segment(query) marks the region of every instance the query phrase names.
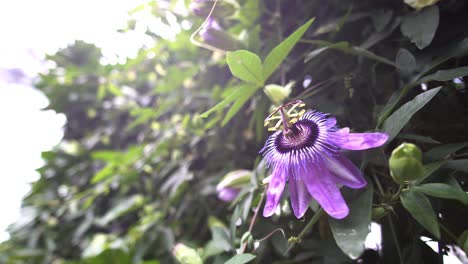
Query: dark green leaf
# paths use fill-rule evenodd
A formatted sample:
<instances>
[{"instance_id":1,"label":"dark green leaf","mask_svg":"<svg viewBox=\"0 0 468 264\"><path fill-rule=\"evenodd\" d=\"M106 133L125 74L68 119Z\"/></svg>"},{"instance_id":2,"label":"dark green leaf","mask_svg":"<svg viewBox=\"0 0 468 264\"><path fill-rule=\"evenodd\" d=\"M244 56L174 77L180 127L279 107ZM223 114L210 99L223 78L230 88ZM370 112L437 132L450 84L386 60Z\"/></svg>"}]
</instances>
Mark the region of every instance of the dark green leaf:
<instances>
[{"instance_id":1,"label":"dark green leaf","mask_svg":"<svg viewBox=\"0 0 468 264\"><path fill-rule=\"evenodd\" d=\"M440 238L440 231L438 223L436 214L433 209L427 197L422 194L415 191L409 190L402 193L400 197L403 207L411 214L414 219L437 238Z\"/></svg>"},{"instance_id":2,"label":"dark green leaf","mask_svg":"<svg viewBox=\"0 0 468 264\"><path fill-rule=\"evenodd\" d=\"M248 254L243 254L237 255L228 260L225 264L242 264L247 263L256 258L256 256L251 254L246 253Z\"/></svg>"},{"instance_id":3,"label":"dark green leaf","mask_svg":"<svg viewBox=\"0 0 468 264\"><path fill-rule=\"evenodd\" d=\"M424 158L431 161L443 159L452 154L468 146L468 142L463 142L459 143L454 143L441 145L431 149L427 152L424 154Z\"/></svg>"},{"instance_id":4,"label":"dark green leaf","mask_svg":"<svg viewBox=\"0 0 468 264\"><path fill-rule=\"evenodd\" d=\"M397 137L402 139L415 141L423 143L434 144L440 144L442 143L430 137L426 136L419 135L413 134L409 134L399 133Z\"/></svg>"},{"instance_id":5,"label":"dark green leaf","mask_svg":"<svg viewBox=\"0 0 468 264\"><path fill-rule=\"evenodd\" d=\"M273 49L267 56L264 61L263 75L265 82L271 75L279 66L288 55L297 42L299 41L314 20L314 18L312 18L289 36Z\"/></svg>"},{"instance_id":6,"label":"dark green leaf","mask_svg":"<svg viewBox=\"0 0 468 264\"><path fill-rule=\"evenodd\" d=\"M321 47L311 52L306 56L304 61L307 62L317 56L324 51L331 49L338 50L352 55L361 56L370 59L392 66L397 66L393 62L385 58L375 54L371 52L366 49L359 47L352 46L347 42L344 41L342 42L333 43L325 41L317 40L311 41L307 43L316 44Z\"/></svg>"},{"instance_id":7,"label":"dark green leaf","mask_svg":"<svg viewBox=\"0 0 468 264\"><path fill-rule=\"evenodd\" d=\"M406 16L403 20L401 26L401 30L402 34L409 38L411 42L415 44L420 49L427 47L431 43L437 29L439 22L439 11L438 6L434 5L420 11L416 11Z\"/></svg>"},{"instance_id":8,"label":"dark green leaf","mask_svg":"<svg viewBox=\"0 0 468 264\"><path fill-rule=\"evenodd\" d=\"M445 164L445 167L459 171L468 172L468 159L461 159L457 160L453 160L449 161Z\"/></svg>"},{"instance_id":9,"label":"dark green leaf","mask_svg":"<svg viewBox=\"0 0 468 264\"><path fill-rule=\"evenodd\" d=\"M407 50L403 48L401 48L398 52L396 58L396 64L398 69L405 73L411 73L415 70L417 66L415 57Z\"/></svg>"},{"instance_id":10,"label":"dark green leaf","mask_svg":"<svg viewBox=\"0 0 468 264\"><path fill-rule=\"evenodd\" d=\"M455 78L466 76L468 75L468 67L458 67L460 68L455 68L447 70L439 70L437 71L433 74L428 75L421 79L418 83L422 83L434 80L437 81L447 81L452 80Z\"/></svg>"},{"instance_id":11,"label":"dark green leaf","mask_svg":"<svg viewBox=\"0 0 468 264\"><path fill-rule=\"evenodd\" d=\"M417 184L422 182L429 176L444 165L445 163L445 161L438 161L432 163L426 164L423 166L424 170L424 176L420 178L416 181Z\"/></svg>"},{"instance_id":12,"label":"dark green leaf","mask_svg":"<svg viewBox=\"0 0 468 264\"><path fill-rule=\"evenodd\" d=\"M424 184L416 186L413 187L414 190L431 196L441 198L458 200L466 205L468 205L468 195L467 193L456 188L448 184L440 183L427 183L429 184Z\"/></svg>"},{"instance_id":13,"label":"dark green leaf","mask_svg":"<svg viewBox=\"0 0 468 264\"><path fill-rule=\"evenodd\" d=\"M226 58L229 68L234 76L244 81L252 83L262 87L264 81L263 72L263 68L262 63L259 57L255 54L251 52L244 50L239 50L232 52L227 52Z\"/></svg>"},{"instance_id":14,"label":"dark green leaf","mask_svg":"<svg viewBox=\"0 0 468 264\"><path fill-rule=\"evenodd\" d=\"M406 103L402 106L386 119L383 125L383 130L389 134L389 138L387 142L388 143L395 138L395 137L400 131L408 122L412 116L431 100L439 91L441 87L432 89L416 96L414 99Z\"/></svg>"},{"instance_id":15,"label":"dark green leaf","mask_svg":"<svg viewBox=\"0 0 468 264\"><path fill-rule=\"evenodd\" d=\"M329 217L329 221L332 232L337 244L346 255L353 259L357 259L365 250L364 242L370 230L369 229L371 218L373 189L372 185L368 185L366 189L362 190L346 189L343 190L343 195L348 203L350 211L349 215L345 219L340 220Z\"/></svg>"}]
</instances>

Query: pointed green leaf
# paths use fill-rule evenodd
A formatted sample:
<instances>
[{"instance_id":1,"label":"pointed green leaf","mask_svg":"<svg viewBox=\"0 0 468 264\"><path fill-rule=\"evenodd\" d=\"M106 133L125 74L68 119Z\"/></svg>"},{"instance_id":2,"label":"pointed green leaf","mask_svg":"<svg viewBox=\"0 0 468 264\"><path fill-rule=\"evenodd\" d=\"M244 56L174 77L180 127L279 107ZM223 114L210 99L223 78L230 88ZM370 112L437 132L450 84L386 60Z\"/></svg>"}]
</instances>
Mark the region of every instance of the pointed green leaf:
<instances>
[{"instance_id":1,"label":"pointed green leaf","mask_svg":"<svg viewBox=\"0 0 468 264\"><path fill-rule=\"evenodd\" d=\"M440 238L440 231L438 223L436 214L431 205L427 197L420 193L415 191L410 190L402 193L400 197L403 207L411 214L414 219L437 238Z\"/></svg>"},{"instance_id":2,"label":"pointed green leaf","mask_svg":"<svg viewBox=\"0 0 468 264\"><path fill-rule=\"evenodd\" d=\"M236 77L244 81L256 84L256 85L263 86L263 67L260 58L255 54L251 52L244 50L240 50L236 51L227 53L226 58L229 68L232 74Z\"/></svg>"},{"instance_id":3,"label":"pointed green leaf","mask_svg":"<svg viewBox=\"0 0 468 264\"><path fill-rule=\"evenodd\" d=\"M429 183L427 184L423 184L418 186L414 186L413 189L419 192L435 197L441 198L458 200L468 206L468 193L461 191L457 188L448 184L442 183Z\"/></svg>"},{"instance_id":4,"label":"pointed green leaf","mask_svg":"<svg viewBox=\"0 0 468 264\"><path fill-rule=\"evenodd\" d=\"M441 87L439 87L430 90L418 95L412 100L408 102L402 106L386 119L383 125L383 130L389 134L389 138L387 142L388 143L395 138L395 137L406 124L407 124L411 117L425 105L440 91Z\"/></svg>"},{"instance_id":5,"label":"pointed green leaf","mask_svg":"<svg viewBox=\"0 0 468 264\"><path fill-rule=\"evenodd\" d=\"M271 75L279 66L288 55L297 42L299 41L314 20L314 17L294 32L284 40L278 45L269 53L264 61L264 65L263 74L264 80L267 80Z\"/></svg>"},{"instance_id":6,"label":"pointed green leaf","mask_svg":"<svg viewBox=\"0 0 468 264\"><path fill-rule=\"evenodd\" d=\"M409 38L411 42L415 44L420 49L427 47L431 43L437 29L439 22L439 8L435 5L424 9L420 11L416 11L406 16L403 20L401 27L401 31L403 35Z\"/></svg>"},{"instance_id":7,"label":"pointed green leaf","mask_svg":"<svg viewBox=\"0 0 468 264\"><path fill-rule=\"evenodd\" d=\"M246 84L233 88L231 92L227 97L217 104L199 116L202 118L205 118L209 116L211 113L221 110L226 106L235 101L239 96L239 94L243 92L244 87L246 87Z\"/></svg>"},{"instance_id":8,"label":"pointed green leaf","mask_svg":"<svg viewBox=\"0 0 468 264\"><path fill-rule=\"evenodd\" d=\"M458 160L452 160L447 162L445 166L446 167L455 170L459 171L468 172L468 159L460 159Z\"/></svg>"},{"instance_id":9,"label":"pointed green leaf","mask_svg":"<svg viewBox=\"0 0 468 264\"><path fill-rule=\"evenodd\" d=\"M424 158L431 161L443 159L452 154L466 147L468 147L468 142L459 142L461 143L456 143L446 144L439 146L433 148L424 154Z\"/></svg>"},{"instance_id":10,"label":"pointed green leaf","mask_svg":"<svg viewBox=\"0 0 468 264\"><path fill-rule=\"evenodd\" d=\"M256 258L256 256L252 254L250 254L246 253L248 254L243 254L237 255L228 260L225 264L242 264L247 263Z\"/></svg>"},{"instance_id":11,"label":"pointed green leaf","mask_svg":"<svg viewBox=\"0 0 468 264\"><path fill-rule=\"evenodd\" d=\"M309 61L324 51L328 49L332 49L341 51L345 53L353 55L360 56L373 60L392 66L396 67L396 64L391 61L372 52L364 48L350 45L349 42L343 41L335 43L319 40L312 40L307 43L316 44L320 47L319 48L311 52L305 57L304 61L307 62Z\"/></svg>"},{"instance_id":12,"label":"pointed green leaf","mask_svg":"<svg viewBox=\"0 0 468 264\"><path fill-rule=\"evenodd\" d=\"M234 103L229 110L223 120L221 125L223 126L229 122L232 118L240 109L250 98L259 88L259 87L255 88L255 87L250 85L246 85L237 90L236 97L237 97Z\"/></svg>"},{"instance_id":13,"label":"pointed green leaf","mask_svg":"<svg viewBox=\"0 0 468 264\"><path fill-rule=\"evenodd\" d=\"M468 75L468 67L457 67L459 68L455 68L446 70L439 70L437 71L433 74L428 75L421 79L418 83L422 83L434 80L437 81L447 81L452 80L455 78L466 76Z\"/></svg>"},{"instance_id":14,"label":"pointed green leaf","mask_svg":"<svg viewBox=\"0 0 468 264\"><path fill-rule=\"evenodd\" d=\"M348 202L350 214L345 218L340 220L329 217L329 221L332 232L337 244L346 255L353 259L357 259L365 250L364 242L369 232L369 228L371 220L372 202L373 191L372 185L368 185L365 190L343 189L343 195Z\"/></svg>"}]
</instances>

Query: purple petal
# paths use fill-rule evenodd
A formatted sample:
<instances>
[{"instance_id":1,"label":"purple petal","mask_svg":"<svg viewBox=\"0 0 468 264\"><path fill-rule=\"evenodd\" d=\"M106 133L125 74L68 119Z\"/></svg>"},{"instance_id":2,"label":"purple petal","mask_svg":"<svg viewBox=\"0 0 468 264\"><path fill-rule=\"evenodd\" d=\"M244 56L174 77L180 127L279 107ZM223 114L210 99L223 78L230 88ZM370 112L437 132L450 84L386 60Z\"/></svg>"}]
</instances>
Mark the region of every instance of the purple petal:
<instances>
[{"instance_id":1,"label":"purple petal","mask_svg":"<svg viewBox=\"0 0 468 264\"><path fill-rule=\"evenodd\" d=\"M349 133L349 128L344 128L334 133L333 142L340 147L344 149L353 150L360 150L378 147L384 145L388 138L388 134L376 132L372 133Z\"/></svg>"},{"instance_id":2,"label":"purple petal","mask_svg":"<svg viewBox=\"0 0 468 264\"><path fill-rule=\"evenodd\" d=\"M284 170L276 168L273 172L271 179L268 185L268 189L266 195L266 200L263 212L263 217L268 217L272 215L275 211L278 205L286 183L287 175Z\"/></svg>"},{"instance_id":3,"label":"purple petal","mask_svg":"<svg viewBox=\"0 0 468 264\"><path fill-rule=\"evenodd\" d=\"M302 179L289 178L289 188L290 194L291 206L293 209L294 215L298 218L299 218L303 217L305 213L308 208L311 198Z\"/></svg>"},{"instance_id":4,"label":"purple petal","mask_svg":"<svg viewBox=\"0 0 468 264\"><path fill-rule=\"evenodd\" d=\"M240 189L225 187L227 188L220 189L218 192L218 198L223 201L226 202L230 202L236 198L240 191Z\"/></svg>"},{"instance_id":5,"label":"purple petal","mask_svg":"<svg viewBox=\"0 0 468 264\"><path fill-rule=\"evenodd\" d=\"M358 189L363 187L367 185L367 183L362 174L360 170L349 160L345 157L340 155L335 157L326 157L325 160L326 167L330 170L333 179L335 183L343 185L354 189Z\"/></svg>"},{"instance_id":6,"label":"purple petal","mask_svg":"<svg viewBox=\"0 0 468 264\"><path fill-rule=\"evenodd\" d=\"M309 172L307 176L303 178L306 185L307 189L312 196L330 216L337 219L341 219L347 216L349 212L349 210L341 194L339 189L336 185L332 178L331 174L328 170L326 166L320 166L319 170L315 169Z\"/></svg>"}]
</instances>

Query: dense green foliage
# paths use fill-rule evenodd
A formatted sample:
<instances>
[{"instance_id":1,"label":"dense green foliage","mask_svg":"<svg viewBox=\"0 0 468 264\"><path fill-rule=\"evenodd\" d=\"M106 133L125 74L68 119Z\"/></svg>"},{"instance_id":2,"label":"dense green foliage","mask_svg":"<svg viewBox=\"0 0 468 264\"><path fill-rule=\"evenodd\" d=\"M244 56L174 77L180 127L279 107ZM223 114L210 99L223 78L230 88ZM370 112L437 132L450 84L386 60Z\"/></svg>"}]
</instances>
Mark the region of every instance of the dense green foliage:
<instances>
[{"instance_id":1,"label":"dense green foliage","mask_svg":"<svg viewBox=\"0 0 468 264\"><path fill-rule=\"evenodd\" d=\"M0 245L0 263L176 263L172 252L177 242L196 249L202 260L208 263L223 263L236 255L236 249L253 255L239 255L229 263L341 263L360 258L374 264L372 251L364 251L363 244L371 219L382 225L382 263L432 263L438 259L437 254L420 240L420 236L432 237L444 251L447 245L457 245L468 252L468 204L466 175L468 171L468 95L463 76L468 75L468 4L461 0L448 0L417 11L397 0L361 0L353 1L285 0L271 1L239 0L237 4L221 1L213 16L224 30L216 36L238 39L231 46L242 51L226 50L219 42L197 46L189 37L206 18L177 11L175 1L152 1L135 9L134 18L123 31L132 31L140 21L138 14L149 14L169 25L174 22L165 15L170 11L179 23L194 24L189 28L183 27L174 40L164 39L149 26L146 34L154 39L154 46L144 46L136 57L118 65L103 65L101 52L96 46L79 41L47 58L57 65L39 79L37 86L50 100L49 108L66 115L67 122L63 141L53 150L42 154L47 164L39 170L41 177L24 200L23 218L10 227L11 239ZM287 196L283 199L280 213L269 218L254 214L262 199L265 186L261 181L269 175L258 153L269 133L263 123L274 104L301 98L309 107L336 116L341 126L348 126L357 131L386 131L392 139L384 148L353 153L350 157L365 172L369 185L363 190L341 189L351 209L351 215L343 221L317 215L310 209L300 221L292 215ZM415 143L423 152L424 176L403 180L401 186L393 181L388 166L388 160L393 150L403 142ZM238 197L230 204L217 199L216 186L225 174L238 169L252 170L250 184L244 184ZM278 98L263 89L268 84L276 84L276 92L287 98ZM312 228L301 232L311 219L318 222ZM283 86L294 80L290 95ZM248 228L254 218L253 228Z\"/></svg>"}]
</instances>

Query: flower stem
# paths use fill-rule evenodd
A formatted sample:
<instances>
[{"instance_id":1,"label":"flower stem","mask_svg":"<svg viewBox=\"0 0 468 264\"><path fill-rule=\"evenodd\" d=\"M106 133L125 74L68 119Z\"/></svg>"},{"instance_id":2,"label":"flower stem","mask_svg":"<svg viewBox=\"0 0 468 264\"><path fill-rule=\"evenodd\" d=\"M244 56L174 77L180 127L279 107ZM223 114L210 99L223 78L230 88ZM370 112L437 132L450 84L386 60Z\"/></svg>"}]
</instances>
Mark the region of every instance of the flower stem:
<instances>
[{"instance_id":1,"label":"flower stem","mask_svg":"<svg viewBox=\"0 0 468 264\"><path fill-rule=\"evenodd\" d=\"M393 221L390 214L388 216L389 225L392 236L394 240L396 249L398 254L400 263L403 263L402 253L401 250L397 236L394 225Z\"/></svg>"},{"instance_id":2,"label":"flower stem","mask_svg":"<svg viewBox=\"0 0 468 264\"><path fill-rule=\"evenodd\" d=\"M248 231L249 232L251 233L252 230L257 217L264 198L264 196L266 192L267 188L265 188L261 195L259 202L256 208L253 216L250 223ZM247 245L247 241L243 243L240 254L244 253L245 250Z\"/></svg>"},{"instance_id":3,"label":"flower stem","mask_svg":"<svg viewBox=\"0 0 468 264\"><path fill-rule=\"evenodd\" d=\"M296 241L290 244L286 251L287 254L295 245L295 244L300 243L300 242L310 229L314 228L313 227L318 221L322 215L323 214L323 210L321 207L314 215L311 219L306 225L296 238Z\"/></svg>"}]
</instances>

